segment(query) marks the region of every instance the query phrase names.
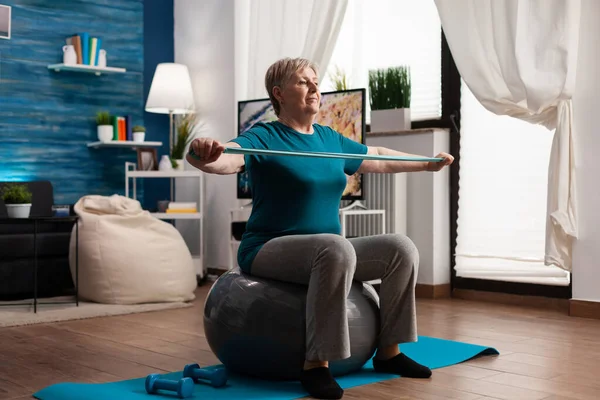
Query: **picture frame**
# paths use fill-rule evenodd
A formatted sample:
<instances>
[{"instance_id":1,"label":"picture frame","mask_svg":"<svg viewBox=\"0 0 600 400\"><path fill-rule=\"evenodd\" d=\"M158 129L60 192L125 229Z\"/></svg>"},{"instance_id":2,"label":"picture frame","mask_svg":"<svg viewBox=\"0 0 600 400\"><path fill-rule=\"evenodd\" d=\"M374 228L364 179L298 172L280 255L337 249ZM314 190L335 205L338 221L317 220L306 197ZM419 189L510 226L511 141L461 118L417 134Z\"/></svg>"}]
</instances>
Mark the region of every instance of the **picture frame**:
<instances>
[{"instance_id":1,"label":"picture frame","mask_svg":"<svg viewBox=\"0 0 600 400\"><path fill-rule=\"evenodd\" d=\"M137 170L144 171L157 171L158 167L157 150L154 148L137 148Z\"/></svg>"},{"instance_id":2,"label":"picture frame","mask_svg":"<svg viewBox=\"0 0 600 400\"><path fill-rule=\"evenodd\" d=\"M12 7L7 5L0 4L0 39L10 40L11 36L11 15Z\"/></svg>"}]
</instances>

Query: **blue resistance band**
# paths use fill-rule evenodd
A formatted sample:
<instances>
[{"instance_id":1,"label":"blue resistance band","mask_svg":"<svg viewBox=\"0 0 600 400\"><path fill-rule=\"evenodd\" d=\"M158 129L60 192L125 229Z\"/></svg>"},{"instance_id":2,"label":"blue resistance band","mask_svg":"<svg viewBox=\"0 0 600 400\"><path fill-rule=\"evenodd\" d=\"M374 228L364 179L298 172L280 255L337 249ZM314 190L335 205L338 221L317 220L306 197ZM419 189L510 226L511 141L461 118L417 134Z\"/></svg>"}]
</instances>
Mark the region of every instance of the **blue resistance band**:
<instances>
[{"instance_id":1,"label":"blue resistance band","mask_svg":"<svg viewBox=\"0 0 600 400\"><path fill-rule=\"evenodd\" d=\"M223 153L234 154L259 155L286 156L301 156L306 157L329 158L356 159L375 160L398 161L432 162L440 162L444 160L443 158L413 157L405 156L392 156L380 155L358 154L338 153L320 152L298 152L271 150L259 149L251 149L232 147L226 147ZM198 160L201 160L193 151L190 146L189 155Z\"/></svg>"}]
</instances>

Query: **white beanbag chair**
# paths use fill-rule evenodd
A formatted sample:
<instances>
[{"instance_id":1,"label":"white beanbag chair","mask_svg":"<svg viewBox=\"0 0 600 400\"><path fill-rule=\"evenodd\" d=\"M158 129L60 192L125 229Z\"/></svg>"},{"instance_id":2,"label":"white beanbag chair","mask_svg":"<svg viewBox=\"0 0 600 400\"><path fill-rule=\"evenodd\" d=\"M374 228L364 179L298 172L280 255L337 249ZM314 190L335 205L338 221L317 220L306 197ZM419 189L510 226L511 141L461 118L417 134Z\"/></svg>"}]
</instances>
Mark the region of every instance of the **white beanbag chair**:
<instances>
[{"instance_id":1,"label":"white beanbag chair","mask_svg":"<svg viewBox=\"0 0 600 400\"><path fill-rule=\"evenodd\" d=\"M142 209L139 201L117 195L106 197L97 195L83 196L73 207L79 218L79 293L81 297L98 303L121 304L137 304L141 303L189 301L194 299L194 291L197 285L196 276L191 254L179 231L170 224L155 218ZM76 242L75 227L73 227L70 244L70 268L75 282L75 248Z\"/></svg>"}]
</instances>

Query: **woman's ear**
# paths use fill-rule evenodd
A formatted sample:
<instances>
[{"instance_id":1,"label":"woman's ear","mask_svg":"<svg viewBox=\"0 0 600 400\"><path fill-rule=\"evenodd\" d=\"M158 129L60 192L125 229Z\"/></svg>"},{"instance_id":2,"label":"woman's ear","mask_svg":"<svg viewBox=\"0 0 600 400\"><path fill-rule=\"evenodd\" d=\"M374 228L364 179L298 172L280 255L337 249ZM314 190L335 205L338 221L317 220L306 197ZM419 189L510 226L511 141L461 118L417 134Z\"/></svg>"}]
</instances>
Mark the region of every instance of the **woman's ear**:
<instances>
[{"instance_id":1,"label":"woman's ear","mask_svg":"<svg viewBox=\"0 0 600 400\"><path fill-rule=\"evenodd\" d=\"M278 101L281 105L283 99L282 95L282 91L280 87L278 86L274 86L273 89L273 95Z\"/></svg>"}]
</instances>

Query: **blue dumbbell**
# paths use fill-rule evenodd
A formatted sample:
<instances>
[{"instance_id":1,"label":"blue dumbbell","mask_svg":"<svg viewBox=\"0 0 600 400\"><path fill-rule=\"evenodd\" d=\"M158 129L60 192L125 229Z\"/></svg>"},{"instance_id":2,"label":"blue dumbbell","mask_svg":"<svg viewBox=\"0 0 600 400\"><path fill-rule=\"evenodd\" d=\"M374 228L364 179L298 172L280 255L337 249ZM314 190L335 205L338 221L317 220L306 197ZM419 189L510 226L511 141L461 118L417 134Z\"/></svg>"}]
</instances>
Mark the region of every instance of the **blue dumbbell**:
<instances>
[{"instance_id":1,"label":"blue dumbbell","mask_svg":"<svg viewBox=\"0 0 600 400\"><path fill-rule=\"evenodd\" d=\"M158 392L158 390L176 391L179 398L187 398L193 396L194 386L194 381L190 378L183 378L177 381L173 380L161 379L159 374L152 374L147 376L145 383L145 387L148 394L154 394Z\"/></svg>"},{"instance_id":2,"label":"blue dumbbell","mask_svg":"<svg viewBox=\"0 0 600 400\"><path fill-rule=\"evenodd\" d=\"M189 364L184 367L183 376L187 378L191 378L197 383L201 379L209 381L211 386L216 387L220 387L225 385L228 379L227 372L225 368L206 369L201 369L198 364Z\"/></svg>"}]
</instances>

